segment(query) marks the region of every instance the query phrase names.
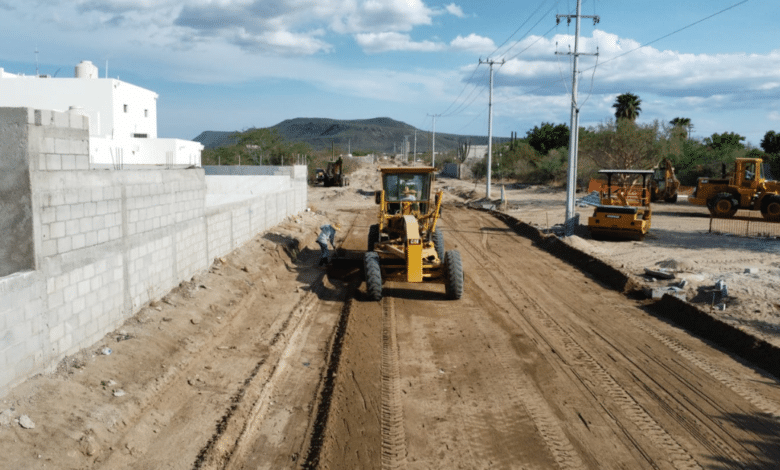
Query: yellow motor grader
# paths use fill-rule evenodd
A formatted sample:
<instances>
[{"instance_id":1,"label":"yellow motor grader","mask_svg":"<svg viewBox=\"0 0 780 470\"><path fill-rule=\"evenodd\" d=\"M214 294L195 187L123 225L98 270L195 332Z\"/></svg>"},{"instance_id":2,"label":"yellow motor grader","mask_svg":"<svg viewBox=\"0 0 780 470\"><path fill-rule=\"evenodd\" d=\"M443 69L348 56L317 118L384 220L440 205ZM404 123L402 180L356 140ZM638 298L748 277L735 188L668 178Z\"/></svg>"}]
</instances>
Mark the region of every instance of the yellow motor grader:
<instances>
[{"instance_id":1,"label":"yellow motor grader","mask_svg":"<svg viewBox=\"0 0 780 470\"><path fill-rule=\"evenodd\" d=\"M444 283L447 297L451 299L460 299L463 293L463 274L461 258L457 250L445 251L443 233L436 227L440 214L443 194L440 190L431 198L435 167L386 167L380 169L383 189L376 192L375 199L379 207L378 223L370 226L367 243L368 249L364 256L364 270L368 296L374 300L380 300L382 296L382 285L384 281L394 281L416 283Z\"/></svg>"}]
</instances>

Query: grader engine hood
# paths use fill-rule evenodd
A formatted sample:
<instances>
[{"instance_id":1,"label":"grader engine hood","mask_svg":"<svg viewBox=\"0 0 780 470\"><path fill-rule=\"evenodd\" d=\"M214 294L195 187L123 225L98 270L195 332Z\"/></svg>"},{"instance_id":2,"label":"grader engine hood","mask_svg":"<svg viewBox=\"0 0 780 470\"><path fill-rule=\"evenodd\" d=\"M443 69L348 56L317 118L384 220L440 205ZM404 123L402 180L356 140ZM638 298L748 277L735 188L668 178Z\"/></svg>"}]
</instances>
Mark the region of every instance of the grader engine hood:
<instances>
[{"instance_id":1,"label":"grader engine hood","mask_svg":"<svg viewBox=\"0 0 780 470\"><path fill-rule=\"evenodd\" d=\"M411 215L404 216L405 233L404 237L405 243L406 258L407 278L407 282L422 282L423 278L422 259L422 238L421 240L419 225L416 218Z\"/></svg>"}]
</instances>

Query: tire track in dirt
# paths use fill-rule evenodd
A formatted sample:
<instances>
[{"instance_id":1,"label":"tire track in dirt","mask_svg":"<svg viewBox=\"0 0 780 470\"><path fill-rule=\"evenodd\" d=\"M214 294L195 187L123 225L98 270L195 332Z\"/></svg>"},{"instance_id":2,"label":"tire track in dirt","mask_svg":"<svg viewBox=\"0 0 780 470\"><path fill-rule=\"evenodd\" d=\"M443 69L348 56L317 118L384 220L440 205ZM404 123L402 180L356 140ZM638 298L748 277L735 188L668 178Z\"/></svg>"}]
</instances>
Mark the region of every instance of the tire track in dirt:
<instances>
[{"instance_id":1,"label":"tire track in dirt","mask_svg":"<svg viewBox=\"0 0 780 470\"><path fill-rule=\"evenodd\" d=\"M238 391L231 400L231 404L219 422L215 433L199 454L192 469L203 469L232 468L230 463L240 459L247 442L251 442L253 434L268 406L269 398L274 391L278 378L288 365L288 359L291 350L297 346L299 327L302 323L315 314L319 306L316 295L310 291L305 294L292 310L283 324L271 340L268 356L257 364Z\"/></svg>"},{"instance_id":2,"label":"tire track in dirt","mask_svg":"<svg viewBox=\"0 0 780 470\"><path fill-rule=\"evenodd\" d=\"M517 367L512 365L516 360L516 355L505 348L495 349L495 358L502 370L504 380L508 381L515 390L509 397L512 403L523 407L532 419L538 431L547 446L550 453L560 469L565 470L586 468L580 456L568 438L555 414L539 390L535 387L529 377L521 373ZM505 341L480 322L476 322L476 326L484 336L492 339L491 344L500 344ZM478 289L479 287L472 282L468 282L469 289Z\"/></svg>"},{"instance_id":3,"label":"tire track in dirt","mask_svg":"<svg viewBox=\"0 0 780 470\"><path fill-rule=\"evenodd\" d=\"M780 419L780 404L770 400L728 372L724 371L696 353L683 345L678 341L662 333L649 325L630 316L625 316L636 326L665 345L670 349L730 389L760 410L776 419Z\"/></svg>"},{"instance_id":4,"label":"tire track in dirt","mask_svg":"<svg viewBox=\"0 0 780 470\"><path fill-rule=\"evenodd\" d=\"M381 427L382 449L381 460L382 468L388 470L402 469L406 467L406 448L402 402L401 397L396 321L393 298L385 296L382 301L382 343L381 366Z\"/></svg>"},{"instance_id":5,"label":"tire track in dirt","mask_svg":"<svg viewBox=\"0 0 780 470\"><path fill-rule=\"evenodd\" d=\"M484 250L489 250L484 230L480 244L474 243L465 236L459 236L458 240L470 246L468 252L487 274L493 278L499 289L522 317L530 312L538 322L529 322L529 326L534 329L542 340L548 343L551 349L555 350L554 341L562 344L572 366L571 370L586 388L592 389L594 377L598 386L617 404L623 415L649 439L655 449L660 449L662 454L668 456L676 468L693 469L701 468L692 456L667 432L663 429L641 405L620 385L616 379L563 328L545 310L526 289L513 280L510 276L499 277L496 273L506 273L511 271L509 267L496 264L490 261L499 257ZM506 285L521 295L522 299L532 305L532 309L524 309L518 304ZM633 440L642 454L649 459L649 454L641 449L639 443ZM587 372L587 378L578 370L578 366ZM536 324L543 326L545 331L539 330ZM618 416L613 416L618 423ZM484 222L484 218L479 219Z\"/></svg>"},{"instance_id":6,"label":"tire track in dirt","mask_svg":"<svg viewBox=\"0 0 780 470\"><path fill-rule=\"evenodd\" d=\"M591 327L584 331L589 335L596 336L635 367L627 369L633 378L628 378L652 401L644 405L662 410L713 456L737 465L758 461L771 461L776 458L774 450L760 444L762 434L772 435L777 425L778 402L766 398L757 388L766 388L766 384L774 382L774 378L764 376L762 372L739 371L730 372L732 360L726 357L723 367L716 366L715 357L711 359L656 328L651 318L632 314L626 309L615 309L631 323L685 361L659 360L668 354L659 355L648 348L633 348L638 357L624 354L627 344L616 344L606 337L608 329L604 334ZM702 382L696 379L696 369L712 378L712 385L719 383L743 400L728 398L724 400L716 399L711 390L701 390ZM656 368L660 368L662 372L649 373L645 370L648 364L642 364L642 357ZM687 446L686 433L681 433L679 445ZM577 313L577 307L565 301L561 302ZM734 427L735 420L743 420L742 424ZM749 408L754 407L763 413L757 414ZM706 453L699 451L698 458L704 457ZM558 317L549 316L551 321L556 322ZM613 337L618 341L623 337L618 334ZM660 422L665 420L656 414Z\"/></svg>"}]
</instances>

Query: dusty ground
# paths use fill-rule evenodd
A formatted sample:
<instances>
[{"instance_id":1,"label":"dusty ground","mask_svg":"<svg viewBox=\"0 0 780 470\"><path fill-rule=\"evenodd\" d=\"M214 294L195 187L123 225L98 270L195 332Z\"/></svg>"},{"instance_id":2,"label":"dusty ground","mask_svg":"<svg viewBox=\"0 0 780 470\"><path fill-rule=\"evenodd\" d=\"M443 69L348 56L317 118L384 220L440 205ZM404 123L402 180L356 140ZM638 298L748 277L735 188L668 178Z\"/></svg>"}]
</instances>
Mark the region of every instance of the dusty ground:
<instances>
[{"instance_id":1,"label":"dusty ground","mask_svg":"<svg viewBox=\"0 0 780 470\"><path fill-rule=\"evenodd\" d=\"M679 286L681 281L686 281L683 291L688 301L710 310L713 315L780 347L780 297L776 288L780 283L780 227L774 228L771 237L752 236L746 237L734 235L745 228L744 222L728 222L715 220L714 229L710 234L710 217L706 208L689 204L685 195L676 203L654 203L651 231L643 241L600 241L592 239L584 226L593 211L589 206L576 205L582 226L575 236L566 239L569 244L602 260L628 274L647 287ZM539 186L516 187L504 184L506 205L505 212L542 230L553 229L565 219L565 191ZM485 185L443 178L442 183L469 201L481 201L485 194ZM646 275L645 268L668 271L676 277L672 280L657 279ZM491 191L491 197L500 203L501 187L497 184ZM725 283L728 295L723 297L715 285L719 280ZM578 199L588 194L577 193ZM767 227L762 222L754 225ZM759 221L761 215L753 214Z\"/></svg>"},{"instance_id":2,"label":"dusty ground","mask_svg":"<svg viewBox=\"0 0 780 470\"><path fill-rule=\"evenodd\" d=\"M310 210L262 235L142 311L99 343L63 361L55 372L31 378L0 401L0 468L144 468L734 468L769 468L779 460L780 388L777 380L650 316L642 306L540 251L486 214L448 205L443 221L448 249L459 248L464 258L466 293L458 304L444 299L442 286L387 285L383 302L366 302L355 271L334 272L316 267L316 230L325 220L345 226L336 239L344 252L361 252L374 212L375 169L367 168L352 176L350 188L310 188ZM726 305L714 314L778 345L779 307L774 293L780 274L778 239L753 239L711 234L704 209L681 203L654 205L653 231L643 242L596 242L583 231L567 241L628 273L650 286L687 281L686 294L699 305ZM563 219L563 192L534 187L507 190L508 213L546 230ZM441 179L457 201L480 200L484 194L484 185ZM652 282L643 275L645 267L673 269L678 279ZM715 281L723 279L728 285L729 297L712 297ZM581 208L583 221L591 210Z\"/></svg>"}]
</instances>

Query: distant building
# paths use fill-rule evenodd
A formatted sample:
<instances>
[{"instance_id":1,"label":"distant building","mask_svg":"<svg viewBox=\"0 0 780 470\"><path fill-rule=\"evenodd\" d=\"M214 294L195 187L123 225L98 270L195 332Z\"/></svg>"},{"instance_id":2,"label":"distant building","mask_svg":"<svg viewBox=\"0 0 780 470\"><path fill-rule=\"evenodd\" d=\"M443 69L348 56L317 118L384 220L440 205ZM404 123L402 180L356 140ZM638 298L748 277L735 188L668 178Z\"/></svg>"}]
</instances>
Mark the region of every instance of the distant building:
<instances>
[{"instance_id":1,"label":"distant building","mask_svg":"<svg viewBox=\"0 0 780 470\"><path fill-rule=\"evenodd\" d=\"M116 79L98 77L98 68L89 61L83 61L75 67L75 78L58 78L47 75L32 76L12 74L0 69L0 107L24 107L73 113L86 116L89 120L90 150L90 164L95 167L109 166L120 169L123 165L185 166L200 166L203 145L197 142L178 139L157 139L157 93Z\"/></svg>"},{"instance_id":2,"label":"distant building","mask_svg":"<svg viewBox=\"0 0 780 470\"><path fill-rule=\"evenodd\" d=\"M478 159L486 158L488 149L488 145L470 145L468 153L463 160Z\"/></svg>"}]
</instances>

